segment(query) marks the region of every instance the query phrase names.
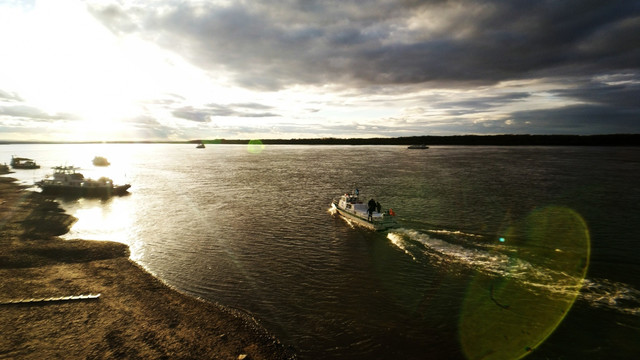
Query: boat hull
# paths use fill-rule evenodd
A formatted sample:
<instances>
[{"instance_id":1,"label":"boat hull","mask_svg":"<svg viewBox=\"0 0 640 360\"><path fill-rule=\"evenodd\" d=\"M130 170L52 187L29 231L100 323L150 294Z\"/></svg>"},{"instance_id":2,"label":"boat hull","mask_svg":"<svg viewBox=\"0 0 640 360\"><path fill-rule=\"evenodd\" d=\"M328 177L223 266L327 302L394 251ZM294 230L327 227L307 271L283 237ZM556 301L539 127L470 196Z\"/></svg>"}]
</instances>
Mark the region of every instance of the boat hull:
<instances>
[{"instance_id":1,"label":"boat hull","mask_svg":"<svg viewBox=\"0 0 640 360\"><path fill-rule=\"evenodd\" d=\"M129 184L110 187L100 187L96 186L90 187L59 185L53 185L39 184L43 194L48 195L54 195L74 197L101 197L120 196L128 194Z\"/></svg>"},{"instance_id":2,"label":"boat hull","mask_svg":"<svg viewBox=\"0 0 640 360\"><path fill-rule=\"evenodd\" d=\"M41 167L38 165L13 165L12 168L15 169L38 169Z\"/></svg>"}]
</instances>

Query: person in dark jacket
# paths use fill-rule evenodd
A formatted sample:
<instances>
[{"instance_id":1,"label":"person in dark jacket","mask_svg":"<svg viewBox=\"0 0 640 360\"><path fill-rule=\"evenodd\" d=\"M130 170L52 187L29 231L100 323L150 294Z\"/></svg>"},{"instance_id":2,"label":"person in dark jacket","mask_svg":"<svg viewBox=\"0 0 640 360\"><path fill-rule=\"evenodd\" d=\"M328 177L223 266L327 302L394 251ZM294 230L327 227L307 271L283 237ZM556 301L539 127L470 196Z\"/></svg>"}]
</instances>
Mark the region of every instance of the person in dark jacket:
<instances>
[{"instance_id":1,"label":"person in dark jacket","mask_svg":"<svg viewBox=\"0 0 640 360\"><path fill-rule=\"evenodd\" d=\"M367 220L370 221L374 220L373 219L373 213L375 210L376 206L376 202L374 199L370 199L368 203L368 216Z\"/></svg>"}]
</instances>

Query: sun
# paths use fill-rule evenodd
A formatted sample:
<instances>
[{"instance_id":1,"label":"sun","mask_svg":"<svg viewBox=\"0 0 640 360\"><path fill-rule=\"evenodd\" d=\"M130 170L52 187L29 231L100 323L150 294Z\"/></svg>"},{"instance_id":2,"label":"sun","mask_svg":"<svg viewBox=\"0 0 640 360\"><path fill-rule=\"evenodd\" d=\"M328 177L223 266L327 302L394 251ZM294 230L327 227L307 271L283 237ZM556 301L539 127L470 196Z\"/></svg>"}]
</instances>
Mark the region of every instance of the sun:
<instances>
[{"instance_id":1,"label":"sun","mask_svg":"<svg viewBox=\"0 0 640 360\"><path fill-rule=\"evenodd\" d=\"M94 136L103 133L123 130L124 121L137 116L144 111L145 101L159 97L158 93L167 90L166 84L159 84L162 72L167 73L167 63L157 48L136 38L118 36L109 31L90 14L82 2L62 0L53 2L39 1L30 9L10 8L0 17L0 40L5 44L0 51L0 80L5 88L13 90L32 112L38 111L43 117L56 120L58 133L68 126L72 138L86 134Z\"/></svg>"},{"instance_id":2,"label":"sun","mask_svg":"<svg viewBox=\"0 0 640 360\"><path fill-rule=\"evenodd\" d=\"M182 55L147 40L135 33L115 34L98 21L88 10L84 2L70 0L36 1L32 7L2 6L0 13L0 79L3 88L20 97L19 104L10 104L24 114L18 121L24 121L33 131L29 136L42 136L40 140L83 141L136 140L157 134L157 128L164 126L179 129L170 135L179 138L185 129L199 127L201 131L213 131L206 122L194 124L175 117L175 109L187 106L204 109L214 100L222 104L240 104L257 95L251 91L230 86L230 77L222 70L214 74L191 63ZM252 122L243 117L224 117L211 126L216 129L222 126L236 127L240 124L250 126ZM136 124L137 119L144 119L148 123Z\"/></svg>"}]
</instances>

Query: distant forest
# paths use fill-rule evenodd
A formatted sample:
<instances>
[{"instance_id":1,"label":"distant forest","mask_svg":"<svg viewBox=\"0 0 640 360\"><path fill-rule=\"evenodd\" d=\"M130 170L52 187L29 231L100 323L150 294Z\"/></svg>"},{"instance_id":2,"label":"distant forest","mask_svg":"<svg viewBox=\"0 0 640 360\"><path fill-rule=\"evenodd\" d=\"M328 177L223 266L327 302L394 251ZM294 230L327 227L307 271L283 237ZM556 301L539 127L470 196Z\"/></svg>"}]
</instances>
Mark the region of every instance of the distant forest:
<instances>
[{"instance_id":1,"label":"distant forest","mask_svg":"<svg viewBox=\"0 0 640 360\"><path fill-rule=\"evenodd\" d=\"M411 145L479 145L510 146L536 145L541 146L640 146L640 134L611 134L609 135L468 135L446 136L421 136L386 138L336 138L278 139L260 139L261 144L282 145ZM191 140L190 143L221 144L246 144L254 140L228 140L224 139L208 140Z\"/></svg>"},{"instance_id":2,"label":"distant forest","mask_svg":"<svg viewBox=\"0 0 640 360\"><path fill-rule=\"evenodd\" d=\"M270 145L407 145L458 145L499 146L525 146L529 145L546 146L640 146L640 134L608 134L606 135L466 135L444 136L420 136L385 138L332 138L268 139L198 139L187 141L107 141L97 142L93 141L81 142L22 141L14 141L0 140L0 145L7 144L30 144L37 143L42 144L95 143L177 143L232 144L246 144L255 142Z\"/></svg>"}]
</instances>

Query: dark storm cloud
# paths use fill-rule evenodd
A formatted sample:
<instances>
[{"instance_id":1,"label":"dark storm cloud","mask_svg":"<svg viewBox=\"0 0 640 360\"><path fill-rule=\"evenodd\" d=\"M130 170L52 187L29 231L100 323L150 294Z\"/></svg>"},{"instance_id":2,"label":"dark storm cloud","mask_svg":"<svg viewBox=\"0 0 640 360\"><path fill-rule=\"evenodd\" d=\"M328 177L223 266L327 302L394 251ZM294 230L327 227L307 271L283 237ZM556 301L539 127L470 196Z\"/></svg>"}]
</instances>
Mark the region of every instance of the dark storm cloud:
<instances>
[{"instance_id":1,"label":"dark storm cloud","mask_svg":"<svg viewBox=\"0 0 640 360\"><path fill-rule=\"evenodd\" d=\"M112 6L91 8L92 13L116 33L137 32L161 45L178 51L192 62L206 69L232 71L237 83L246 87L277 89L294 84L318 84L333 83L349 85L393 84L432 82L492 83L503 80L545 75L550 76L604 72L637 67L640 48L640 9L637 1L439 1L302 1L260 1L240 2L227 6L204 4L170 3L143 9Z\"/></svg>"},{"instance_id":2,"label":"dark storm cloud","mask_svg":"<svg viewBox=\"0 0 640 360\"><path fill-rule=\"evenodd\" d=\"M592 78L574 80L571 88L550 91L554 96L584 103L556 109L547 109L532 111L522 111L511 114L514 124L526 124L526 128L536 128L530 133L541 133L550 132L562 134L636 133L640 133L640 72L628 72L619 74L596 76Z\"/></svg>"},{"instance_id":3,"label":"dark storm cloud","mask_svg":"<svg viewBox=\"0 0 640 360\"><path fill-rule=\"evenodd\" d=\"M593 79L589 79L577 82L573 88L553 91L555 95L579 100L595 104L607 104L611 106L640 109L640 73L628 73L624 74L618 74L611 76L604 76Z\"/></svg>"},{"instance_id":4,"label":"dark storm cloud","mask_svg":"<svg viewBox=\"0 0 640 360\"><path fill-rule=\"evenodd\" d=\"M172 115L178 118L184 119L196 122L209 122L214 117L243 117L248 118L252 117L256 118L265 117L275 117L280 116L274 113L260 111L271 109L271 107L262 104L252 103L246 103L242 104L231 104L227 105L213 104L209 104L203 107L198 107L186 106L172 111Z\"/></svg>"},{"instance_id":5,"label":"dark storm cloud","mask_svg":"<svg viewBox=\"0 0 640 360\"><path fill-rule=\"evenodd\" d=\"M356 126L361 134L407 135L430 131L445 133L545 133L545 128L554 133L640 132L638 121L640 87L640 3L636 0L608 1L453 0L449 1L329 0L324 1L302 0L275 1L257 0L253 1L233 1L225 5L202 2L157 2L152 5L127 5L124 1L105 6L100 2L88 6L91 13L116 35L134 34L179 54L191 63L214 75L219 72L234 85L253 89L274 91L301 85L323 86L328 84L339 93L331 100L335 106L348 106L350 98L358 97L366 105L365 95L378 95L392 107L397 95L420 97L423 90L434 89L454 90L432 98L412 101L415 106L439 110L447 120L429 118L429 113L398 116L388 128L349 125L327 128L317 127L319 132L353 133ZM272 108L258 104L212 104L196 107L176 107L184 101L166 99L175 117L203 124L215 117L263 117L278 116ZM504 112L521 106L534 103L537 111ZM550 97L549 109L539 110L547 93ZM564 100L574 105L557 108ZM455 90L466 91L461 98ZM516 80L510 89L509 80Z\"/></svg>"},{"instance_id":6,"label":"dark storm cloud","mask_svg":"<svg viewBox=\"0 0 640 360\"><path fill-rule=\"evenodd\" d=\"M640 108L623 108L605 105L574 105L558 109L554 109L516 112L512 114L512 125L510 129L521 129L520 133L542 134L546 133L565 134L599 134L628 133L630 129L640 130Z\"/></svg>"},{"instance_id":7,"label":"dark storm cloud","mask_svg":"<svg viewBox=\"0 0 640 360\"><path fill-rule=\"evenodd\" d=\"M531 94L527 92L514 92L508 94L488 96L478 96L477 98L458 101L448 101L436 102L434 105L435 108L450 109L457 109L457 111L463 111L466 109L472 111L479 111L491 109L502 105L527 99Z\"/></svg>"}]
</instances>

